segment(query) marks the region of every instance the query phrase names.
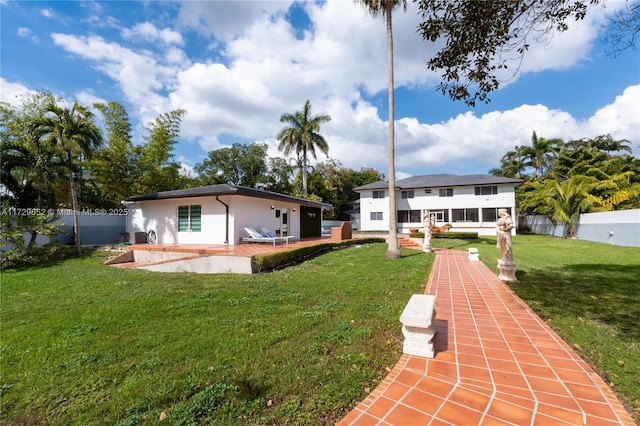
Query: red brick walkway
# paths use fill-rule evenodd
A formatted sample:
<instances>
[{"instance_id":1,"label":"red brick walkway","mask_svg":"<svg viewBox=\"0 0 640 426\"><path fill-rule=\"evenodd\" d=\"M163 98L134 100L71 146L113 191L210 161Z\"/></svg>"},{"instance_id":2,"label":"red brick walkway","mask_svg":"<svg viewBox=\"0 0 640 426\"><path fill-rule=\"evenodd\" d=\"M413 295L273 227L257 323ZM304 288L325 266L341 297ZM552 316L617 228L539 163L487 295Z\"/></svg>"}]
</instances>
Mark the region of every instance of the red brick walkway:
<instances>
[{"instance_id":1,"label":"red brick walkway","mask_svg":"<svg viewBox=\"0 0 640 426\"><path fill-rule=\"evenodd\" d=\"M438 251L425 293L436 295L437 316L435 344L436 356L432 359L403 355L387 378L338 425L588 425L634 425L632 418L607 385L563 340L481 262L470 262L465 252L450 250Z\"/></svg>"}]
</instances>

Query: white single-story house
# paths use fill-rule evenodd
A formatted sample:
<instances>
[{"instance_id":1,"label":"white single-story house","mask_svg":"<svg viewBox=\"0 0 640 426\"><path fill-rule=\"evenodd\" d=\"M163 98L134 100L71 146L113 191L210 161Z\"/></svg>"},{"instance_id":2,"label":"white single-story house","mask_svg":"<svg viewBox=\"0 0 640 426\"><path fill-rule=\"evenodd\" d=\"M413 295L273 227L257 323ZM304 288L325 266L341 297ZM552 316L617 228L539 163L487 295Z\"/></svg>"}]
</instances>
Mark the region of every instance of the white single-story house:
<instances>
[{"instance_id":1,"label":"white single-story house","mask_svg":"<svg viewBox=\"0 0 640 426\"><path fill-rule=\"evenodd\" d=\"M267 228L279 236L293 236L297 239L315 237L321 237L322 210L333 209L332 205L267 191L226 184L221 184L187 189L168 191L130 197L122 203L127 207L126 233L144 233L148 236L148 241L166 244L221 244L234 245L239 243L242 238L249 237L244 227Z\"/></svg>"},{"instance_id":2,"label":"white single-story house","mask_svg":"<svg viewBox=\"0 0 640 426\"><path fill-rule=\"evenodd\" d=\"M428 210L430 215L435 215L437 227L448 223L452 226L452 230L478 232L479 235L494 235L498 208L506 208L515 219L515 189L522 181L518 179L507 178L488 175L472 175L460 176L448 174L435 174L410 177L396 181L397 228L399 233L409 233L411 229L422 229L424 211ZM388 182L381 181L354 188L360 195L360 215L359 219L361 231L383 231L389 229L389 205Z\"/></svg>"}]
</instances>

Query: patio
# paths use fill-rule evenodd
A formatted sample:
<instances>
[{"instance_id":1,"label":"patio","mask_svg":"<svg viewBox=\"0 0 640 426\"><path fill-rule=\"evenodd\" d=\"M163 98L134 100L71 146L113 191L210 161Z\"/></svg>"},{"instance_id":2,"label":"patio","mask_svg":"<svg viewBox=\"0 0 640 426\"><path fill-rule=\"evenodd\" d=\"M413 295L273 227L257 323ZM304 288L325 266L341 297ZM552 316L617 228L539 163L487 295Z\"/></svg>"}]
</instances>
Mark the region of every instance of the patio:
<instances>
[{"instance_id":1,"label":"patio","mask_svg":"<svg viewBox=\"0 0 640 426\"><path fill-rule=\"evenodd\" d=\"M246 243L234 245L186 244L134 244L127 247L126 252L104 263L123 268L137 268L161 272L171 272L230 273L251 273L251 260L254 255L273 253L330 241L330 237L302 239L287 243L281 243L274 245L270 243Z\"/></svg>"}]
</instances>

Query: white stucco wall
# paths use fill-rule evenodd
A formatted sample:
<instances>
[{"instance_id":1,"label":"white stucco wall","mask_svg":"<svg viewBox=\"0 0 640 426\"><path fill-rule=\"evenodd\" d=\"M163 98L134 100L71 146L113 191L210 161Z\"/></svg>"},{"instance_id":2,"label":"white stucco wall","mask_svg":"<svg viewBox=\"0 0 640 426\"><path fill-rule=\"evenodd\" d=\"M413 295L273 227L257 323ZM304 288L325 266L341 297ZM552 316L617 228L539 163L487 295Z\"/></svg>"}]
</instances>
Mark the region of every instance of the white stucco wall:
<instances>
[{"instance_id":1,"label":"white stucco wall","mask_svg":"<svg viewBox=\"0 0 640 426\"><path fill-rule=\"evenodd\" d=\"M225 244L225 207L212 197L190 197L192 198L161 200L150 200L128 205L129 213L127 219L127 232L148 232L153 229L156 233L158 243L167 244ZM201 232L178 232L178 206L201 205Z\"/></svg>"},{"instance_id":2,"label":"white stucco wall","mask_svg":"<svg viewBox=\"0 0 640 426\"><path fill-rule=\"evenodd\" d=\"M512 216L515 216L515 197L513 185L493 185L498 187L498 193L490 195L475 195L475 186L453 187L453 197L439 197L439 188L431 188L431 194L425 193L425 188L414 189L414 198L403 199L401 195L402 191L396 191L396 202L397 210L449 210L449 221L454 229L459 228L469 231L477 232L481 235L490 235L495 234L495 222L482 222L482 210L478 211L480 222L453 222L451 209L470 208L511 208ZM384 199L373 199L373 190L360 191L360 227L362 231L389 230L389 199L387 195ZM410 228L421 228L421 223L398 223L398 232L403 233L408 233ZM370 212L383 211L383 221L372 221ZM436 225L440 226L445 223L439 221ZM389 191L385 191L386 196Z\"/></svg>"},{"instance_id":3,"label":"white stucco wall","mask_svg":"<svg viewBox=\"0 0 640 426\"><path fill-rule=\"evenodd\" d=\"M577 238L584 240L622 246L635 247L640 247L640 209L591 213L581 214L576 224ZM521 225L527 225L535 234L545 234L563 238L566 234L566 226L562 224L554 224L546 217L533 215L520 218Z\"/></svg>"}]
</instances>

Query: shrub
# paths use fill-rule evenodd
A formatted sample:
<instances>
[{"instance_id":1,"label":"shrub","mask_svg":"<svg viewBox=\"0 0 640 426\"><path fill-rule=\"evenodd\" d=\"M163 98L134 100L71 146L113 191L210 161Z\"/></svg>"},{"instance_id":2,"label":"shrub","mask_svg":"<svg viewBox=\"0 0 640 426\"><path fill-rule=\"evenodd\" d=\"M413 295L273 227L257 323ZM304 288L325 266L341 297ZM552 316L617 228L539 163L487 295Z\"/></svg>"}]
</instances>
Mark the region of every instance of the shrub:
<instances>
[{"instance_id":1,"label":"shrub","mask_svg":"<svg viewBox=\"0 0 640 426\"><path fill-rule=\"evenodd\" d=\"M448 239L460 239L469 240L478 239L478 232L449 232L447 233L439 233L431 235L433 238Z\"/></svg>"},{"instance_id":2,"label":"shrub","mask_svg":"<svg viewBox=\"0 0 640 426\"><path fill-rule=\"evenodd\" d=\"M55 256L62 248L56 243L49 243L41 247L37 246L36 239L39 234L51 239L61 231L57 216L44 214L32 214L12 215L13 210L6 201L2 206L0 213L0 269L39 264L44 262ZM25 235L28 237L27 243Z\"/></svg>"}]
</instances>

